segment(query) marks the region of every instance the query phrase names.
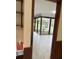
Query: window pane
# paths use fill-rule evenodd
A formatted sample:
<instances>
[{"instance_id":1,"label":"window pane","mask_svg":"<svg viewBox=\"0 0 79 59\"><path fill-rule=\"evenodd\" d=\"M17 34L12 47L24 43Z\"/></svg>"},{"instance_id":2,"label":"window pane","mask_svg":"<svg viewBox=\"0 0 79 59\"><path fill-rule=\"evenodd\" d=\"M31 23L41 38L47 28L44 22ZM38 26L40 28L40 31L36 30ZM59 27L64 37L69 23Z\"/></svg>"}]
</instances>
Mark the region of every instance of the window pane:
<instances>
[{"instance_id":1,"label":"window pane","mask_svg":"<svg viewBox=\"0 0 79 59\"><path fill-rule=\"evenodd\" d=\"M37 19L35 19L35 31L37 31Z\"/></svg>"},{"instance_id":2,"label":"window pane","mask_svg":"<svg viewBox=\"0 0 79 59\"><path fill-rule=\"evenodd\" d=\"M38 33L40 33L40 26L41 18L36 19L38 20Z\"/></svg>"},{"instance_id":3,"label":"window pane","mask_svg":"<svg viewBox=\"0 0 79 59\"><path fill-rule=\"evenodd\" d=\"M50 19L48 18L42 18L42 31L41 29L42 32L40 33L44 34L48 34L49 28Z\"/></svg>"},{"instance_id":4,"label":"window pane","mask_svg":"<svg viewBox=\"0 0 79 59\"><path fill-rule=\"evenodd\" d=\"M33 19L33 31L35 31L35 27L36 23L35 19Z\"/></svg>"},{"instance_id":5,"label":"window pane","mask_svg":"<svg viewBox=\"0 0 79 59\"><path fill-rule=\"evenodd\" d=\"M54 24L54 20L56 19L51 19L51 26L50 33L53 34Z\"/></svg>"}]
</instances>

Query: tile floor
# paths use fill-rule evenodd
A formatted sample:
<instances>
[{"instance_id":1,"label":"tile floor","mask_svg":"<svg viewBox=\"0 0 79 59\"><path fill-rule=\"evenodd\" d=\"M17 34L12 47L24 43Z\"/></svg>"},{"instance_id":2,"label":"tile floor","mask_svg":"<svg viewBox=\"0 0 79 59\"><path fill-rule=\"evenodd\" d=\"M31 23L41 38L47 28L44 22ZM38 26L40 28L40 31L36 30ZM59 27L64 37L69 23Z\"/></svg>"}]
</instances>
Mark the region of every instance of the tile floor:
<instances>
[{"instance_id":1,"label":"tile floor","mask_svg":"<svg viewBox=\"0 0 79 59\"><path fill-rule=\"evenodd\" d=\"M52 37L52 35L40 35L35 32L33 34L33 54L32 58L35 59L50 59L51 49Z\"/></svg>"}]
</instances>

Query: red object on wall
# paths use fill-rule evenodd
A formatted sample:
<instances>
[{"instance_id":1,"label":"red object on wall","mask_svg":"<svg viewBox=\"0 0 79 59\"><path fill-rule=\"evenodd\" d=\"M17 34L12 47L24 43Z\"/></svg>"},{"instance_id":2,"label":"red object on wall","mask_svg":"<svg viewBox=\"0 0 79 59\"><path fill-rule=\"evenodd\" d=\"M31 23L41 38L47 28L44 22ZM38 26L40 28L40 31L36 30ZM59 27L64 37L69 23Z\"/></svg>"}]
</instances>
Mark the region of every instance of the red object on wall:
<instances>
[{"instance_id":1,"label":"red object on wall","mask_svg":"<svg viewBox=\"0 0 79 59\"><path fill-rule=\"evenodd\" d=\"M23 42L17 42L16 45L16 50L23 50Z\"/></svg>"}]
</instances>

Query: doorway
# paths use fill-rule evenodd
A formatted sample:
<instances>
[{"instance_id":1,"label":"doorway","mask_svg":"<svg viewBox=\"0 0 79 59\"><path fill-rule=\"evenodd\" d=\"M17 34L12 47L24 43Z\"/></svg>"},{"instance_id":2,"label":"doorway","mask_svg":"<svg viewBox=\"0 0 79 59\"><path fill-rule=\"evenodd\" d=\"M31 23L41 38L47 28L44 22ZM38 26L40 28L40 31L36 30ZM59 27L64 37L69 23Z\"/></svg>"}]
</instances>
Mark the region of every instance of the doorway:
<instances>
[{"instance_id":1,"label":"doorway","mask_svg":"<svg viewBox=\"0 0 79 59\"><path fill-rule=\"evenodd\" d=\"M32 23L33 27L32 30L33 28L33 36L32 41L33 39L32 44L32 59L50 59L51 54L51 50L53 38L54 25L55 21L56 9L56 2L53 2L45 0L35 0L34 7L34 16L32 20L33 20L33 25Z\"/></svg>"}]
</instances>

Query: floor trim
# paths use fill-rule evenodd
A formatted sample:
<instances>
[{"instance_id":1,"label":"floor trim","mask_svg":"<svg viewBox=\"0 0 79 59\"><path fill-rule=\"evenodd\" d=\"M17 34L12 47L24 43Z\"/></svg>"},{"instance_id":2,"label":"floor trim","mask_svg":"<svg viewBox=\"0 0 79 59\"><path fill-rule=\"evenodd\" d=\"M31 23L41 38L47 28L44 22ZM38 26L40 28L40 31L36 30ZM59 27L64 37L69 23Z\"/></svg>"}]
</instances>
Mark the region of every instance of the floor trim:
<instances>
[{"instance_id":1,"label":"floor trim","mask_svg":"<svg viewBox=\"0 0 79 59\"><path fill-rule=\"evenodd\" d=\"M24 55L23 59L32 59L32 48L30 47L28 48L24 48Z\"/></svg>"}]
</instances>

